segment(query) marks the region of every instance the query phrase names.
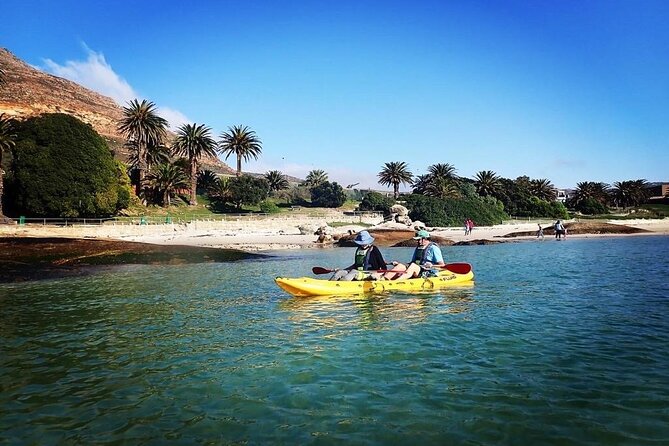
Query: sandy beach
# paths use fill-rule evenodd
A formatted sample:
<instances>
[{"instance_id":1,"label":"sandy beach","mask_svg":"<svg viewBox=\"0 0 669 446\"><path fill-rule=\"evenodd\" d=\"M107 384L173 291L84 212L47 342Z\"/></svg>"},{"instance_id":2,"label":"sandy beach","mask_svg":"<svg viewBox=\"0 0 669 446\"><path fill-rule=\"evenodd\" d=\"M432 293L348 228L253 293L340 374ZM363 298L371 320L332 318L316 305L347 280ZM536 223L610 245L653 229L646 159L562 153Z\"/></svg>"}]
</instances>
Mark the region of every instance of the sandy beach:
<instances>
[{"instance_id":1,"label":"sandy beach","mask_svg":"<svg viewBox=\"0 0 669 446\"><path fill-rule=\"evenodd\" d=\"M273 250L330 247L341 237L365 229L371 231L396 231L401 235L414 228L399 223L384 223L382 217L372 217L365 220L355 218L347 224L332 228L328 226L328 221L346 222L343 216L329 216L325 219L302 216L280 217L268 217L260 219L239 219L232 221L199 221L186 224L141 225L101 225L60 227L36 225L0 225L0 237L57 237L127 241L163 245L178 245L235 249L251 252ZM475 227L470 235L465 235L462 227L436 228L428 227L434 237L454 243L481 241L527 240L536 239L537 221L529 222L509 222L501 225ZM630 228L641 229L643 234L660 234L669 235L669 218L658 220L641 219L635 220L616 220L593 222L572 220L566 221L569 237L594 237L618 235L625 235L631 232ZM320 228L325 228L329 236L323 244L318 242L319 236L314 233ZM543 228L550 228L553 222L547 219L539 222ZM601 225L607 225L608 231L601 231ZM552 236L549 229L545 232L547 238Z\"/></svg>"}]
</instances>

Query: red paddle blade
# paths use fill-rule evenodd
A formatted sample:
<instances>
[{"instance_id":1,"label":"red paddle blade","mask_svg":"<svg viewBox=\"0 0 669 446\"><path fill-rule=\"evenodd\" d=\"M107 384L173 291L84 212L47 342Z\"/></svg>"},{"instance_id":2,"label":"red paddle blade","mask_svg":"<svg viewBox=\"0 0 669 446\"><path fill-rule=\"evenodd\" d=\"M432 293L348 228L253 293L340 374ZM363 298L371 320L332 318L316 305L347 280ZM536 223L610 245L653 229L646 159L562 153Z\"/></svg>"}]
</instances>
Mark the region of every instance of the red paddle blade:
<instances>
[{"instance_id":1,"label":"red paddle blade","mask_svg":"<svg viewBox=\"0 0 669 446\"><path fill-rule=\"evenodd\" d=\"M312 272L317 275L326 274L333 272L333 270L320 267L317 266L312 268Z\"/></svg>"},{"instance_id":2,"label":"red paddle blade","mask_svg":"<svg viewBox=\"0 0 669 446\"><path fill-rule=\"evenodd\" d=\"M457 274L465 274L469 273L472 269L471 265L468 263L449 263L444 266L444 269L448 269L447 270Z\"/></svg>"}]
</instances>

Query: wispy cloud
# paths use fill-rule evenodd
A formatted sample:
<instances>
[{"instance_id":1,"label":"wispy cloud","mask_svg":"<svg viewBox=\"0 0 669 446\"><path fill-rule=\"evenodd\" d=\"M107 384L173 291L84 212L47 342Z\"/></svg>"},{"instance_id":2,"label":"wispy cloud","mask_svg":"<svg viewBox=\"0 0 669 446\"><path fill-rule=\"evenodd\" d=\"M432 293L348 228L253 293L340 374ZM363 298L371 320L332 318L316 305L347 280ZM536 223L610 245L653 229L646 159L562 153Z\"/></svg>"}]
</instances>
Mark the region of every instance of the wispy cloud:
<instances>
[{"instance_id":1,"label":"wispy cloud","mask_svg":"<svg viewBox=\"0 0 669 446\"><path fill-rule=\"evenodd\" d=\"M107 62L103 54L94 51L84 45L87 55L87 59L83 61L73 60L67 61L62 65L57 63L50 59L45 59L45 70L55 75L68 79L76 83L106 96L110 97L120 104L124 104L130 100L140 97L136 91L131 87L127 81L117 74Z\"/></svg>"},{"instance_id":2,"label":"wispy cloud","mask_svg":"<svg viewBox=\"0 0 669 446\"><path fill-rule=\"evenodd\" d=\"M158 115L162 117L168 121L169 127L172 131L176 131L181 125L186 124L193 123L189 118L179 111L168 107L164 107L158 106L157 111Z\"/></svg>"},{"instance_id":3,"label":"wispy cloud","mask_svg":"<svg viewBox=\"0 0 669 446\"><path fill-rule=\"evenodd\" d=\"M104 54L91 50L84 42L83 47L87 54L86 60L73 60L67 61L62 65L50 59L45 59L43 69L52 74L72 81L89 89L111 98L120 105L124 105L130 100L141 98L140 94L122 77L116 73L112 67L106 60ZM158 114L168 120L170 129L176 130L181 124L193 122L181 112L173 108L158 105Z\"/></svg>"}]
</instances>

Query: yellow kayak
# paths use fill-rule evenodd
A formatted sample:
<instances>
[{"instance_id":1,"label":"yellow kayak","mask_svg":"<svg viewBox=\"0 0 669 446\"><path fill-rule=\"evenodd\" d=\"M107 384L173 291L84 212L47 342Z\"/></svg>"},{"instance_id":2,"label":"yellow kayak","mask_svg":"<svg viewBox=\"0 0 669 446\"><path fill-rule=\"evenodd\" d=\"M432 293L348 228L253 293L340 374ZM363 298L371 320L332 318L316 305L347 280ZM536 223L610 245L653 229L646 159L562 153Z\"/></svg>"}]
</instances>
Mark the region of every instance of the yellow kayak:
<instances>
[{"instance_id":1,"label":"yellow kayak","mask_svg":"<svg viewBox=\"0 0 669 446\"><path fill-rule=\"evenodd\" d=\"M356 281L333 281L308 277L292 278L277 277L275 281L279 287L293 296L300 297L316 296L349 295L368 293L378 293L392 291L429 291L451 286L472 283L474 275L470 267L468 272L457 273L447 270L439 272L437 276L433 277L398 280L382 280L376 281L372 280Z\"/></svg>"}]
</instances>

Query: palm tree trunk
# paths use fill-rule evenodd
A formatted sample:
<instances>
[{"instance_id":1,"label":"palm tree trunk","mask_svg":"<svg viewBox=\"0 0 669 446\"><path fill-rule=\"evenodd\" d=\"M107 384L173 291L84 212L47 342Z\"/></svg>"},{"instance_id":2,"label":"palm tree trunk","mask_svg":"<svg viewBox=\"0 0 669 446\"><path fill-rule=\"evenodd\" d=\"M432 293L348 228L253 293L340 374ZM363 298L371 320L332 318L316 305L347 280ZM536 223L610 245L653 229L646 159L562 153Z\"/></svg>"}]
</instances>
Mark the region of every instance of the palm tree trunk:
<instances>
[{"instance_id":1,"label":"palm tree trunk","mask_svg":"<svg viewBox=\"0 0 669 446\"><path fill-rule=\"evenodd\" d=\"M163 202L168 208L171 204L171 201L170 192L169 188L166 188L164 193L164 197Z\"/></svg>"},{"instance_id":2,"label":"palm tree trunk","mask_svg":"<svg viewBox=\"0 0 669 446\"><path fill-rule=\"evenodd\" d=\"M3 176L4 178L4 171L0 164L0 217L4 216L3 212L3 208L2 204L4 191ZM0 157L0 163L1 161L1 155Z\"/></svg>"},{"instance_id":3,"label":"palm tree trunk","mask_svg":"<svg viewBox=\"0 0 669 446\"><path fill-rule=\"evenodd\" d=\"M241 156L238 155L237 158L237 169L236 176L241 176L242 172Z\"/></svg>"},{"instance_id":4,"label":"palm tree trunk","mask_svg":"<svg viewBox=\"0 0 669 446\"><path fill-rule=\"evenodd\" d=\"M191 181L190 202L191 206L197 205L196 189L197 185L197 166L196 159L192 158L190 161L190 171Z\"/></svg>"},{"instance_id":5,"label":"palm tree trunk","mask_svg":"<svg viewBox=\"0 0 669 446\"><path fill-rule=\"evenodd\" d=\"M394 199L395 197L396 201L399 196L399 183L395 183L394 186Z\"/></svg>"},{"instance_id":6,"label":"palm tree trunk","mask_svg":"<svg viewBox=\"0 0 669 446\"><path fill-rule=\"evenodd\" d=\"M146 154L147 152L143 143L140 143L138 148L139 152L138 161L138 184L139 196L143 205L146 206L148 202L147 197L148 195L146 187L146 182L145 178L146 174Z\"/></svg>"}]
</instances>

